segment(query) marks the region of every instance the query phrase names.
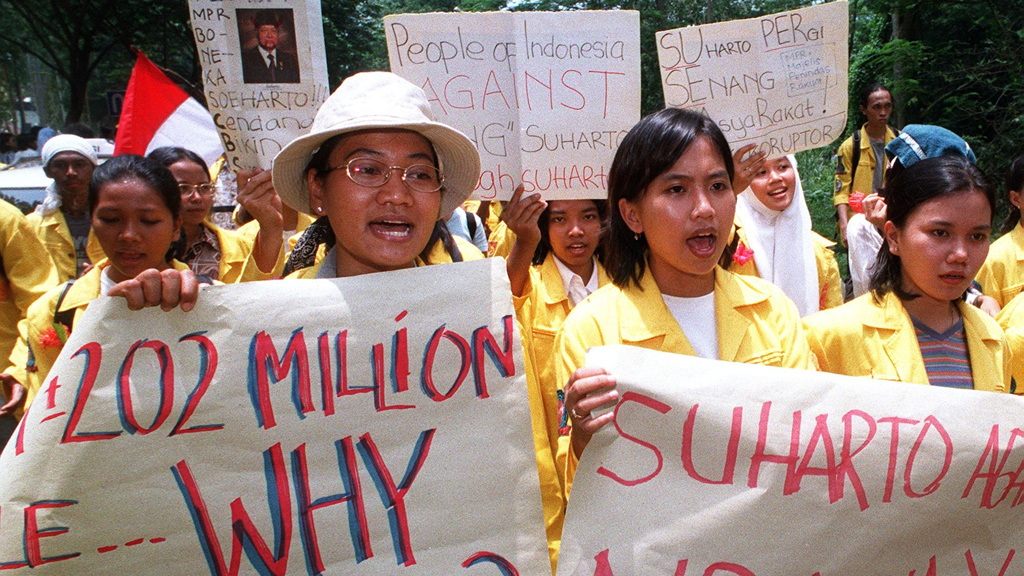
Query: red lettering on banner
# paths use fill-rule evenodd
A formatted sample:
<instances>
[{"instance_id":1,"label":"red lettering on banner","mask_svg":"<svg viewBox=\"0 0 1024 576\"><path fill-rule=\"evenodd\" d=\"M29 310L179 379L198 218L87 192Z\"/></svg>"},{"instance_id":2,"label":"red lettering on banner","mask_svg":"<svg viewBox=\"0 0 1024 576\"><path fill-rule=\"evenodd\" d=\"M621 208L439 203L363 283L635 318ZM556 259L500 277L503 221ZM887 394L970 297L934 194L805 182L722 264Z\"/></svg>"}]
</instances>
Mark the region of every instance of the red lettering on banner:
<instances>
[{"instance_id":1,"label":"red lettering on banner","mask_svg":"<svg viewBox=\"0 0 1024 576\"><path fill-rule=\"evenodd\" d=\"M858 410L853 410L843 415L844 431L844 438L836 473L837 480L834 486L830 486L830 503L834 503L843 498L846 479L848 477L855 493L861 510L866 510L869 505L863 484L853 464L853 458L870 444L876 433L877 427L874 419L865 412ZM868 432L863 442L856 449L851 451L851 440L853 436L852 421L854 415L868 424Z\"/></svg>"},{"instance_id":2,"label":"red lettering on banner","mask_svg":"<svg viewBox=\"0 0 1024 576\"><path fill-rule=\"evenodd\" d=\"M796 491L792 487L792 482L798 462L798 456L801 416L801 411L793 411L789 454L784 456L766 453L767 436L771 402L763 403L759 422L758 437L748 476L748 487L753 488L757 487L759 474L762 463L769 463L784 464L787 468L786 481L783 494L791 494Z\"/></svg>"},{"instance_id":3,"label":"red lettering on banner","mask_svg":"<svg viewBox=\"0 0 1024 576\"><path fill-rule=\"evenodd\" d=\"M662 414L666 414L672 408L659 401L635 392L625 392L614 409L613 423L620 436L650 450L654 453L657 463L653 472L646 476L633 480L626 480L606 468L602 465L597 469L597 473L609 478L618 483L625 486L635 486L646 482L654 478L661 471L663 464L663 457L661 451L654 445L629 434L621 429L618 419L618 413L622 406L628 402L634 402L652 409Z\"/></svg>"},{"instance_id":4,"label":"red lettering on banner","mask_svg":"<svg viewBox=\"0 0 1024 576\"><path fill-rule=\"evenodd\" d=\"M934 492L939 488L941 481L949 471L952 462L953 452L953 446L950 436L938 420L934 416L928 415L924 421L924 425L915 442L908 457L904 473L904 491L907 496L913 498L921 498ZM921 493L915 492L911 485L912 471L916 456L929 430L934 427L945 445L945 452L942 469L933 481L927 485Z\"/></svg>"},{"instance_id":5,"label":"red lettering on banner","mask_svg":"<svg viewBox=\"0 0 1024 576\"><path fill-rule=\"evenodd\" d=\"M792 480L787 478L787 490L791 489L793 493L799 491L802 478L807 475L825 477L828 481L830 495L835 491L833 487L838 476L835 449L827 424L828 415L824 414L816 416L816 424L810 438L802 460L797 467ZM810 462L819 443L823 446L826 463L826 467L810 467Z\"/></svg>"},{"instance_id":6,"label":"red lettering on banner","mask_svg":"<svg viewBox=\"0 0 1024 576\"><path fill-rule=\"evenodd\" d=\"M890 449L885 487L882 502L891 502L894 483L899 442L899 425L917 425L919 421L910 419L895 417L886 417L876 420L880 423L891 423Z\"/></svg>"},{"instance_id":7,"label":"red lettering on banner","mask_svg":"<svg viewBox=\"0 0 1024 576\"><path fill-rule=\"evenodd\" d=\"M693 432L699 404L695 404L690 410L683 428L681 457L683 466L690 477L703 483L714 485L732 485L737 457L738 447L741 434L743 409L739 407L734 407L731 426L730 438L726 450L726 454L721 480L713 480L706 477L697 472L692 459Z\"/></svg>"}]
</instances>

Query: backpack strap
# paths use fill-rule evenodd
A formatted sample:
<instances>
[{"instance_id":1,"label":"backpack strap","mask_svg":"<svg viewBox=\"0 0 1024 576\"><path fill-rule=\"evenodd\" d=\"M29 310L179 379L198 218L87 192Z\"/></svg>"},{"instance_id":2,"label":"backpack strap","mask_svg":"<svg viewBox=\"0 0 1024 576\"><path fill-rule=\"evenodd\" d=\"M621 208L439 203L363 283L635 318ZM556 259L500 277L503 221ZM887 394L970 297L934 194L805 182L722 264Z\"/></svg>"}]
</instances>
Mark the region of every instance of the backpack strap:
<instances>
[{"instance_id":1,"label":"backpack strap","mask_svg":"<svg viewBox=\"0 0 1024 576\"><path fill-rule=\"evenodd\" d=\"M858 166L861 153L861 130L858 128L854 133L852 137L853 139L853 151L851 172L850 185L850 192L852 195L855 177Z\"/></svg>"}]
</instances>

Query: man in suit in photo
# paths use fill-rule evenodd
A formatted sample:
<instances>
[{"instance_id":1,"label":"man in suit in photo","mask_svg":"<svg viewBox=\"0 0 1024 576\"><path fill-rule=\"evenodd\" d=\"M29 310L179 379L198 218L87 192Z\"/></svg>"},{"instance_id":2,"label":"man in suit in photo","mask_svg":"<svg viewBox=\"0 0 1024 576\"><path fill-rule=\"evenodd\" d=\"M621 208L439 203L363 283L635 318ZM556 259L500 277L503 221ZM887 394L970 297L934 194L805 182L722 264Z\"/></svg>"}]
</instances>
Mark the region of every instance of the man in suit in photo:
<instances>
[{"instance_id":1,"label":"man in suit in photo","mask_svg":"<svg viewBox=\"0 0 1024 576\"><path fill-rule=\"evenodd\" d=\"M258 42L256 47L242 52L242 62L243 78L245 83L265 83L276 84L301 82L296 54L278 49L278 40L281 18L275 11L263 10L256 14L253 20Z\"/></svg>"}]
</instances>

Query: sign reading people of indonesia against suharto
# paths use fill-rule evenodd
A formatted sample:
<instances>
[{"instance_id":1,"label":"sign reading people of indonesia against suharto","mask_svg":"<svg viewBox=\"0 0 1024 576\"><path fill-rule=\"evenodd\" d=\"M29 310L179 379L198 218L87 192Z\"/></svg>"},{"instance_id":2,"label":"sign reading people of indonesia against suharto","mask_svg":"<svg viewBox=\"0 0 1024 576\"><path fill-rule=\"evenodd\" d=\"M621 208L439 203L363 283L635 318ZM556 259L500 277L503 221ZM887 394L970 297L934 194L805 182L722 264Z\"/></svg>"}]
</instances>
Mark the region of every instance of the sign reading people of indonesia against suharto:
<instances>
[{"instance_id":1,"label":"sign reading people of indonesia against suharto","mask_svg":"<svg viewBox=\"0 0 1024 576\"><path fill-rule=\"evenodd\" d=\"M203 82L206 100L226 152L229 164L234 169L271 168L273 158L291 140L308 132L317 111L329 94L320 0L189 0L192 29L203 71Z\"/></svg>"},{"instance_id":2,"label":"sign reading people of indonesia against suharto","mask_svg":"<svg viewBox=\"0 0 1024 576\"><path fill-rule=\"evenodd\" d=\"M45 574L231 574L539 574L550 571L521 351L503 262L494 259L336 280L286 280L204 288L193 312L127 311L123 298L100 298L77 323L56 364L0 460L0 568Z\"/></svg>"},{"instance_id":3,"label":"sign reading people of indonesia against suharto","mask_svg":"<svg viewBox=\"0 0 1024 576\"><path fill-rule=\"evenodd\" d=\"M607 172L620 140L639 119L640 99L639 14L635 11L569 11L565 12L521 12L404 14L384 18L391 70L423 88L430 101L435 119L459 129L474 142L481 156L482 173L474 196L483 199L508 199L521 182L526 193L541 193L545 199L606 198Z\"/></svg>"},{"instance_id":4,"label":"sign reading people of indonesia against suharto","mask_svg":"<svg viewBox=\"0 0 1024 576\"><path fill-rule=\"evenodd\" d=\"M755 18L668 30L657 33L656 38L666 106L694 109L706 113L717 122L734 150L752 143L773 158L827 145L841 136L846 127L848 98L848 2L832 2L807 8Z\"/></svg>"},{"instance_id":5,"label":"sign reading people of indonesia against suharto","mask_svg":"<svg viewBox=\"0 0 1024 576\"><path fill-rule=\"evenodd\" d=\"M569 498L558 567L559 576L621 576L634 574L688 576L1004 575L1024 573L1024 555L1019 554L1024 537L1024 399L1012 395L838 376L825 373L721 362L622 346L590 349L586 365L603 367L616 378L619 395L612 422L595 435L582 455Z\"/></svg>"}]
</instances>

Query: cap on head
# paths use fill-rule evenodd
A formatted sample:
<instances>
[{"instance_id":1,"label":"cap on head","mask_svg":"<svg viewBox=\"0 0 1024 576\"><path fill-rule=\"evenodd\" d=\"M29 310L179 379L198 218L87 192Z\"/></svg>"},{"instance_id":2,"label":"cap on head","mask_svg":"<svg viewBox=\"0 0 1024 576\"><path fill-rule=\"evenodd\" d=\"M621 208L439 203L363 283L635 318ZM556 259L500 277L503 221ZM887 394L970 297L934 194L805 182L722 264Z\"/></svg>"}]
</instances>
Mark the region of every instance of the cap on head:
<instances>
[{"instance_id":1,"label":"cap on head","mask_svg":"<svg viewBox=\"0 0 1024 576\"><path fill-rule=\"evenodd\" d=\"M434 120L429 101L421 88L390 72L366 72L351 76L323 103L316 115L309 134L296 138L279 152L273 163L273 182L276 190L283 201L300 212L312 214L305 174L309 161L322 144L333 136L368 129L404 129L418 133L428 140L436 152L444 180L441 205L441 216L446 217L469 197L478 182L480 171L480 157L472 141L456 129Z\"/></svg>"},{"instance_id":2,"label":"cap on head","mask_svg":"<svg viewBox=\"0 0 1024 576\"><path fill-rule=\"evenodd\" d=\"M70 134L62 134L53 137L46 141L41 152L41 159L44 167L48 165L52 158L58 154L64 152L75 152L80 154L89 160L94 166L98 164L98 160L96 152L93 146L86 140L78 136Z\"/></svg>"},{"instance_id":3,"label":"cap on head","mask_svg":"<svg viewBox=\"0 0 1024 576\"><path fill-rule=\"evenodd\" d=\"M905 169L920 160L949 155L956 155L964 157L973 163L977 162L975 155L966 141L950 130L935 125L908 125L885 148L887 155L897 158Z\"/></svg>"}]
</instances>

